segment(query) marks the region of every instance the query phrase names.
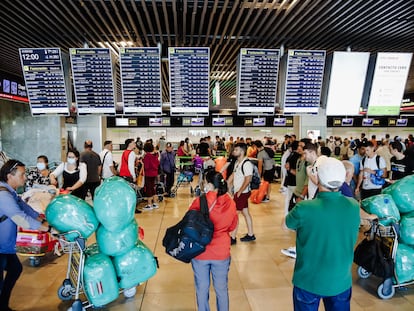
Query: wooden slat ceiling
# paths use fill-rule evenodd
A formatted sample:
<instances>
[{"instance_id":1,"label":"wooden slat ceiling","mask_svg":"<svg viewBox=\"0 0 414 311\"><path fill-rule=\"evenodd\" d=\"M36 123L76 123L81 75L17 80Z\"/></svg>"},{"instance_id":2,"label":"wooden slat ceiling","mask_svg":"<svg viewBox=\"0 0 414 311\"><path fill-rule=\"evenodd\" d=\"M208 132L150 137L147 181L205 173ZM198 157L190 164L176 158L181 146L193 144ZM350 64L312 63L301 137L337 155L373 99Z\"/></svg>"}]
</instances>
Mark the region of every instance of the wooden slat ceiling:
<instances>
[{"instance_id":1,"label":"wooden slat ceiling","mask_svg":"<svg viewBox=\"0 0 414 311\"><path fill-rule=\"evenodd\" d=\"M90 47L109 47L115 54L120 46L162 46L163 57L167 57L167 47L172 46L209 46L211 50L211 85L217 80L221 81L221 94L224 99L223 108L235 109L236 77L236 60L241 47L278 48L283 45L285 49L324 49L330 52L337 50L344 50L348 47L355 51L389 51L414 52L414 1L410 0L218 0L211 1L203 0L32 0L1 0L0 5L0 70L22 76L18 52L19 47L61 47L65 53L71 47L83 47L85 43ZM168 85L168 62L162 64L163 79L162 84L164 102L169 102ZM413 61L405 93L414 93L414 62ZM118 72L117 89L120 90L120 81Z\"/></svg>"}]
</instances>

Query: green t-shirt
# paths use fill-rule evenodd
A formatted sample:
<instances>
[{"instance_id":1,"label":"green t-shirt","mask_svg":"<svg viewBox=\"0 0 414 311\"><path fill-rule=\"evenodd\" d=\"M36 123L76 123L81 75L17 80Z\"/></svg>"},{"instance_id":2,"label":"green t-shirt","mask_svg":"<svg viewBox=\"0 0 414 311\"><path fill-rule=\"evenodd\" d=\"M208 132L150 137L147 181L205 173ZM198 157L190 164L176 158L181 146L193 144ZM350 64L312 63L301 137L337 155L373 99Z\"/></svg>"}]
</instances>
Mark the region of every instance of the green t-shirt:
<instances>
[{"instance_id":1,"label":"green t-shirt","mask_svg":"<svg viewBox=\"0 0 414 311\"><path fill-rule=\"evenodd\" d=\"M303 193L304 187L308 185L308 178L306 170L306 168L308 164L306 161L299 158L297 162L296 171L296 186L294 192L295 196L299 196Z\"/></svg>"},{"instance_id":2,"label":"green t-shirt","mask_svg":"<svg viewBox=\"0 0 414 311\"><path fill-rule=\"evenodd\" d=\"M286 217L286 224L288 228L296 230L296 249L297 255L292 283L297 287L321 296L333 296L343 292L352 286L352 279L351 268L353 260L353 251L357 240L360 221L359 206L356 200L344 196L338 192L320 192L314 200L300 201Z\"/></svg>"}]
</instances>

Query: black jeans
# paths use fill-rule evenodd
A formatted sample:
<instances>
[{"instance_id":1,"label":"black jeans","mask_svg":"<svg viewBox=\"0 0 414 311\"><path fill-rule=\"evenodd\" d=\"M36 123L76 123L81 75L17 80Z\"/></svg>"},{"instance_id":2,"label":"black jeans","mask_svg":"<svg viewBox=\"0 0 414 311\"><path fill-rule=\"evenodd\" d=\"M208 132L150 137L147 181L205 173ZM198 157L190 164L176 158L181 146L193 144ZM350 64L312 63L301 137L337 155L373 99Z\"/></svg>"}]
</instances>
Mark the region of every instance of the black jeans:
<instances>
[{"instance_id":1,"label":"black jeans","mask_svg":"<svg viewBox=\"0 0 414 311\"><path fill-rule=\"evenodd\" d=\"M175 174L174 172L170 173L164 173L166 174L165 183L165 191L169 194L171 192L171 188L172 188L174 184L174 180Z\"/></svg>"},{"instance_id":2,"label":"black jeans","mask_svg":"<svg viewBox=\"0 0 414 311\"><path fill-rule=\"evenodd\" d=\"M16 254L0 254L0 310L7 309L9 305L9 302L12 290L21 273L23 268ZM7 271L5 278L4 276L4 271Z\"/></svg>"},{"instance_id":3,"label":"black jeans","mask_svg":"<svg viewBox=\"0 0 414 311\"><path fill-rule=\"evenodd\" d=\"M82 189L82 193L81 198L84 199L86 198L88 191L89 190L91 194L93 200L95 192L95 191L98 186L100 186L101 182L100 181L98 182L87 182L81 187Z\"/></svg>"}]
</instances>

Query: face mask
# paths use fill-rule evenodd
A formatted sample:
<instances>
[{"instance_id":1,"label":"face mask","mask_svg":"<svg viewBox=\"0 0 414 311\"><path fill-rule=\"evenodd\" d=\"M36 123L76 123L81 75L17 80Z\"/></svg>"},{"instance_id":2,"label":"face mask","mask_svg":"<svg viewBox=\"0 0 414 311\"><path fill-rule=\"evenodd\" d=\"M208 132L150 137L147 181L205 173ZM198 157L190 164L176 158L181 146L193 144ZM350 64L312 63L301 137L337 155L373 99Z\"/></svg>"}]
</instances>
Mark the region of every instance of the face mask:
<instances>
[{"instance_id":1,"label":"face mask","mask_svg":"<svg viewBox=\"0 0 414 311\"><path fill-rule=\"evenodd\" d=\"M68 158L67 161L69 164L76 164L76 158Z\"/></svg>"},{"instance_id":2,"label":"face mask","mask_svg":"<svg viewBox=\"0 0 414 311\"><path fill-rule=\"evenodd\" d=\"M46 168L46 164L42 162L38 162L36 165L39 171L40 170L44 170Z\"/></svg>"}]
</instances>

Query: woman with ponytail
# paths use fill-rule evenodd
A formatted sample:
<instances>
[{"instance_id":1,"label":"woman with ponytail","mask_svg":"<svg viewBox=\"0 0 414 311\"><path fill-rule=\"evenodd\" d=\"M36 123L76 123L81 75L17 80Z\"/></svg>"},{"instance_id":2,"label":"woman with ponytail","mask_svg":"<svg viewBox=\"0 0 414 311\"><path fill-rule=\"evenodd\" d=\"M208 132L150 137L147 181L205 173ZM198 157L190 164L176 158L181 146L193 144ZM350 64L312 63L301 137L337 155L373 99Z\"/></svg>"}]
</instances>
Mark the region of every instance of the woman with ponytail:
<instances>
[{"instance_id":1,"label":"woman with ponytail","mask_svg":"<svg viewBox=\"0 0 414 311\"><path fill-rule=\"evenodd\" d=\"M206 175L206 184L205 189L207 201L210 212L209 216L214 225L214 231L211 243L206 246L206 251L196 257L191 261L194 274L197 300L197 307L199 311L205 311L210 310L209 301L210 275L212 275L213 285L217 297L216 302L218 311L225 311L229 310L228 284L228 275L230 264L230 232L236 228L238 220L236 208L234 201L228 193L227 184L222 175L213 170L209 170ZM200 210L200 198L196 198L191 205L189 209Z\"/></svg>"}]
</instances>

